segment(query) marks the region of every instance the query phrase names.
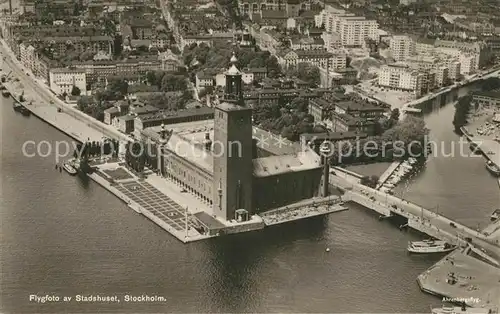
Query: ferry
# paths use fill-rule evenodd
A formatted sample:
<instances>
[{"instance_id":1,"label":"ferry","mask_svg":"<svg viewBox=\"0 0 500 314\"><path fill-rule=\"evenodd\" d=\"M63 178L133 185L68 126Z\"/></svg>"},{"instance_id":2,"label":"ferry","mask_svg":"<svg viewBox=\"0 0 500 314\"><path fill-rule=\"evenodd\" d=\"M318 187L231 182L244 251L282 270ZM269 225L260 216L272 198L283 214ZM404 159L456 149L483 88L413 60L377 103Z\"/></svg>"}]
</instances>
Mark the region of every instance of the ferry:
<instances>
[{"instance_id":1,"label":"ferry","mask_svg":"<svg viewBox=\"0 0 500 314\"><path fill-rule=\"evenodd\" d=\"M500 208L498 209L497 209L491 214L490 219L493 221L498 220L500 217Z\"/></svg>"},{"instance_id":2,"label":"ferry","mask_svg":"<svg viewBox=\"0 0 500 314\"><path fill-rule=\"evenodd\" d=\"M443 306L439 308L432 308L431 311L432 314L490 314L495 313L490 309L486 308L474 307L468 307L464 305L460 306L455 306L457 307L449 306Z\"/></svg>"},{"instance_id":3,"label":"ferry","mask_svg":"<svg viewBox=\"0 0 500 314\"><path fill-rule=\"evenodd\" d=\"M407 250L411 253L419 253L423 254L430 253L443 253L453 251L456 247L445 242L447 241L433 240L425 240L419 241L409 242Z\"/></svg>"},{"instance_id":4,"label":"ferry","mask_svg":"<svg viewBox=\"0 0 500 314\"><path fill-rule=\"evenodd\" d=\"M63 168L68 174L73 175L75 175L79 172L69 163L67 162L63 164Z\"/></svg>"},{"instance_id":5,"label":"ferry","mask_svg":"<svg viewBox=\"0 0 500 314\"><path fill-rule=\"evenodd\" d=\"M486 163L486 167L488 171L492 174L497 177L500 177L500 168L496 165L490 160L489 159Z\"/></svg>"}]
</instances>

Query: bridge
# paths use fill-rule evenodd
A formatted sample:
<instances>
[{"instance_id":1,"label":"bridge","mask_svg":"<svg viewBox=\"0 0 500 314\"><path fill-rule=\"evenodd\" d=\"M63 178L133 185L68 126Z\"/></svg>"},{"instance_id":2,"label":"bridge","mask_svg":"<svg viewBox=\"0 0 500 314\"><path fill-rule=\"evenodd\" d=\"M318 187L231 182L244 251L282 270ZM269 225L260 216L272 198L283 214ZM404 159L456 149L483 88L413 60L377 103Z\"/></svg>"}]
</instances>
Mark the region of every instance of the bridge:
<instances>
[{"instance_id":1,"label":"bridge","mask_svg":"<svg viewBox=\"0 0 500 314\"><path fill-rule=\"evenodd\" d=\"M500 247L499 240L479 231L473 229L461 224L421 206L407 201L397 197L345 179L334 174L330 174L330 183L345 192L342 198L345 201L352 201L379 213L381 218L386 218L395 216L404 217L407 221L407 226L435 238L446 241L452 244L463 246L472 244L483 249L490 255L496 259L500 259Z\"/></svg>"}]
</instances>

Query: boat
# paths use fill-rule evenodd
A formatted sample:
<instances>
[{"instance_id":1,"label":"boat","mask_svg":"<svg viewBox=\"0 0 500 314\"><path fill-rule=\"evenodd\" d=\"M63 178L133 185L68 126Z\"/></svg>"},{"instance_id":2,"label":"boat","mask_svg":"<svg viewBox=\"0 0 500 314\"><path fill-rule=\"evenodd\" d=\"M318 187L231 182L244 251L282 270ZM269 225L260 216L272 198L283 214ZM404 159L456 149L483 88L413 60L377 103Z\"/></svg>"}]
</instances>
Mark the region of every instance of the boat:
<instances>
[{"instance_id":1,"label":"boat","mask_svg":"<svg viewBox=\"0 0 500 314\"><path fill-rule=\"evenodd\" d=\"M63 164L63 168L68 174L73 175L75 175L79 172L69 163L67 162Z\"/></svg>"},{"instance_id":2,"label":"boat","mask_svg":"<svg viewBox=\"0 0 500 314\"><path fill-rule=\"evenodd\" d=\"M31 111L29 110L25 107L21 105L20 106L20 107L18 111L23 115L25 116L29 116L31 115Z\"/></svg>"},{"instance_id":3,"label":"boat","mask_svg":"<svg viewBox=\"0 0 500 314\"><path fill-rule=\"evenodd\" d=\"M443 306L439 308L432 308L431 311L432 314L462 314L460 313L467 314L490 314L494 313L491 309L479 307L468 307L464 305L460 306Z\"/></svg>"},{"instance_id":4,"label":"boat","mask_svg":"<svg viewBox=\"0 0 500 314\"><path fill-rule=\"evenodd\" d=\"M481 148L480 150L479 144L475 143L476 142L471 142L469 146L470 149L472 153L476 154L480 154L481 152Z\"/></svg>"},{"instance_id":5,"label":"boat","mask_svg":"<svg viewBox=\"0 0 500 314\"><path fill-rule=\"evenodd\" d=\"M497 177L500 177L500 167L499 167L490 160L489 159L486 163L486 167L488 171L492 174Z\"/></svg>"},{"instance_id":6,"label":"boat","mask_svg":"<svg viewBox=\"0 0 500 314\"><path fill-rule=\"evenodd\" d=\"M411 170L414 168L408 163L403 163L402 166L403 167L409 170Z\"/></svg>"},{"instance_id":7,"label":"boat","mask_svg":"<svg viewBox=\"0 0 500 314\"><path fill-rule=\"evenodd\" d=\"M382 187L386 187L390 189L391 189L395 187L395 185L390 183L386 183L382 185L384 186Z\"/></svg>"},{"instance_id":8,"label":"boat","mask_svg":"<svg viewBox=\"0 0 500 314\"><path fill-rule=\"evenodd\" d=\"M445 241L435 240L425 240L423 241L419 241L409 242L407 249L409 253L418 253L422 254L435 253L443 253L452 251L457 247L449 244Z\"/></svg>"},{"instance_id":9,"label":"boat","mask_svg":"<svg viewBox=\"0 0 500 314\"><path fill-rule=\"evenodd\" d=\"M493 220L498 220L500 217L500 208L498 209L497 209L491 214L490 219Z\"/></svg>"},{"instance_id":10,"label":"boat","mask_svg":"<svg viewBox=\"0 0 500 314\"><path fill-rule=\"evenodd\" d=\"M14 110L20 112L22 107L22 105L18 104L20 103L14 102L13 105Z\"/></svg>"}]
</instances>

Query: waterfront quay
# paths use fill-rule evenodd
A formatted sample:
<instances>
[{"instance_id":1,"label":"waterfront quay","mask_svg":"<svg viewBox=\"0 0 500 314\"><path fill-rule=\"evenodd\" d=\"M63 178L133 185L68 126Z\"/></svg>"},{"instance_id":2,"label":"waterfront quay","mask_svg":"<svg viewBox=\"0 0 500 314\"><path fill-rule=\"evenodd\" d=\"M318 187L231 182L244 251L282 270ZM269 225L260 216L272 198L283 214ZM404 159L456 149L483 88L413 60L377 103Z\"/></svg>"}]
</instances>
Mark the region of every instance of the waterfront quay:
<instances>
[{"instance_id":1,"label":"waterfront quay","mask_svg":"<svg viewBox=\"0 0 500 314\"><path fill-rule=\"evenodd\" d=\"M485 134L481 135L474 131L477 125L473 124L468 126L461 128L463 135L469 142L477 144L477 148L482 155L488 160L492 162L498 167L500 167L500 144L499 140L500 136L500 127L494 125L490 125L495 131L489 134Z\"/></svg>"},{"instance_id":2,"label":"waterfront quay","mask_svg":"<svg viewBox=\"0 0 500 314\"><path fill-rule=\"evenodd\" d=\"M265 228L264 220L258 215L251 215L248 221L222 221L213 215L211 206L199 198L185 191L179 184L156 174L149 170L141 177L128 170L122 163L100 161L90 164L96 171L88 176L126 203L134 211L143 215L184 243L195 241L225 234L244 232ZM11 93L14 99L36 116L79 142L94 141L101 141L105 138L118 139L121 143L133 140L112 127L86 115L73 106L59 99L43 83L32 78L24 68L15 58L2 41L3 47L0 47L4 56L3 71L8 76L5 86ZM266 215L267 222L272 225L331 213L347 209L334 203L330 198L324 199L316 198L310 201L300 202ZM20 102L20 95L25 99ZM321 204L321 206L316 206L312 203Z\"/></svg>"},{"instance_id":3,"label":"waterfront quay","mask_svg":"<svg viewBox=\"0 0 500 314\"><path fill-rule=\"evenodd\" d=\"M451 253L431 267L426 271L418 276L417 281L420 287L423 291L443 297L450 300L456 300L456 304L463 300L468 306L475 307L479 307L496 308L500 307L500 270L497 265L493 265L486 260L482 258L470 248L466 248L457 250Z\"/></svg>"},{"instance_id":4,"label":"waterfront quay","mask_svg":"<svg viewBox=\"0 0 500 314\"><path fill-rule=\"evenodd\" d=\"M315 198L298 202L297 203L267 211L260 214L266 226L270 226L274 225L298 220L347 210L348 208L343 205L342 201L342 197L334 195L322 198Z\"/></svg>"}]
</instances>

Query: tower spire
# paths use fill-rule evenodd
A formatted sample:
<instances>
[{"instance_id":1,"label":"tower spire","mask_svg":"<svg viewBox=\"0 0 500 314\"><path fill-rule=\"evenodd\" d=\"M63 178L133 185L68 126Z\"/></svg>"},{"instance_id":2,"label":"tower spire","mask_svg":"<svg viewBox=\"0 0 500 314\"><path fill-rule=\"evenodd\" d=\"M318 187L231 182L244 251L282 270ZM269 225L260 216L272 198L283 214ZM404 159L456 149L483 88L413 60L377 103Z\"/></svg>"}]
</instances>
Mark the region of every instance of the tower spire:
<instances>
[{"instance_id":1,"label":"tower spire","mask_svg":"<svg viewBox=\"0 0 500 314\"><path fill-rule=\"evenodd\" d=\"M242 79L242 72L237 68L237 64L238 60L236 56L235 52L233 52L230 62L231 64L229 69L225 72L226 86L225 90L224 101L234 103L238 105L243 106Z\"/></svg>"}]
</instances>

